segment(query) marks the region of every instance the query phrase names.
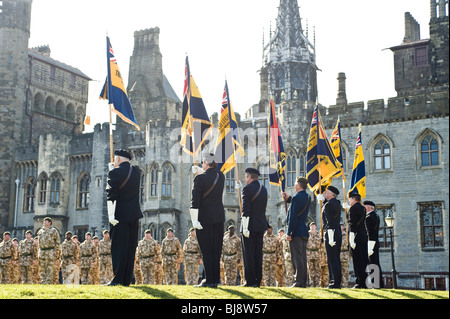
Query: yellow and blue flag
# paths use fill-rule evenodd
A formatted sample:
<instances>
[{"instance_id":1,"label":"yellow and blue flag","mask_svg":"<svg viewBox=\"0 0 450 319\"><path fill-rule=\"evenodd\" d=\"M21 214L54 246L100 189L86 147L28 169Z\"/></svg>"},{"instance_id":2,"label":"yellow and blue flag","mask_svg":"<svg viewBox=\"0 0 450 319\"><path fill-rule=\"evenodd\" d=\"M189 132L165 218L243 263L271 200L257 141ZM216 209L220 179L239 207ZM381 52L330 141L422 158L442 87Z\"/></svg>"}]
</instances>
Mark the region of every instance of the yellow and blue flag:
<instances>
[{"instance_id":1,"label":"yellow and blue flag","mask_svg":"<svg viewBox=\"0 0 450 319\"><path fill-rule=\"evenodd\" d=\"M199 90L190 72L188 58L186 56L184 89L183 96L184 94L182 109L182 119L181 138L180 143L183 147L184 151L196 158L198 153L211 131L213 125L210 121Z\"/></svg>"},{"instance_id":2,"label":"yellow and blue flag","mask_svg":"<svg viewBox=\"0 0 450 319\"><path fill-rule=\"evenodd\" d=\"M359 131L356 143L355 150L355 155L353 164L353 168L352 172L350 189L348 193L349 194L355 193L360 194L361 198L365 198L366 194L366 183L365 164L363 151L362 147L361 132L361 124L359 124Z\"/></svg>"},{"instance_id":3,"label":"yellow and blue flag","mask_svg":"<svg viewBox=\"0 0 450 319\"><path fill-rule=\"evenodd\" d=\"M245 152L241 142L236 118L229 96L227 81L225 81L225 86L223 94L217 140L215 154L216 161L218 165L217 170L221 171L225 174L233 168L235 167L236 163L235 154L238 153L242 156L245 156Z\"/></svg>"},{"instance_id":4,"label":"yellow and blue flag","mask_svg":"<svg viewBox=\"0 0 450 319\"><path fill-rule=\"evenodd\" d=\"M282 193L285 191L285 185L286 155L283 144L280 130L277 122L274 102L271 96L270 104L269 127L269 183L275 185L281 186Z\"/></svg>"},{"instance_id":5,"label":"yellow and blue flag","mask_svg":"<svg viewBox=\"0 0 450 319\"><path fill-rule=\"evenodd\" d=\"M331 182L331 178L340 170L341 164L336 159L323 127L317 103L316 105L313 114L310 130L307 152L307 174L308 186L311 191L316 193L322 193L321 186L328 186Z\"/></svg>"},{"instance_id":6,"label":"yellow and blue flag","mask_svg":"<svg viewBox=\"0 0 450 319\"><path fill-rule=\"evenodd\" d=\"M113 112L117 114L124 121L135 126L139 130L141 130L136 120L131 104L127 95L121 74L110 41L109 37L107 37L107 68L108 72L106 80L102 90L100 94L100 98L109 101L109 104L113 106Z\"/></svg>"},{"instance_id":7,"label":"yellow and blue flag","mask_svg":"<svg viewBox=\"0 0 450 319\"><path fill-rule=\"evenodd\" d=\"M339 116L335 127L333 130L330 140L330 144L333 151L333 153L337 161L341 164L341 169L332 177L337 177L342 176L342 177L345 182L345 176L343 173L343 160L341 142L341 132L340 119Z\"/></svg>"}]
</instances>

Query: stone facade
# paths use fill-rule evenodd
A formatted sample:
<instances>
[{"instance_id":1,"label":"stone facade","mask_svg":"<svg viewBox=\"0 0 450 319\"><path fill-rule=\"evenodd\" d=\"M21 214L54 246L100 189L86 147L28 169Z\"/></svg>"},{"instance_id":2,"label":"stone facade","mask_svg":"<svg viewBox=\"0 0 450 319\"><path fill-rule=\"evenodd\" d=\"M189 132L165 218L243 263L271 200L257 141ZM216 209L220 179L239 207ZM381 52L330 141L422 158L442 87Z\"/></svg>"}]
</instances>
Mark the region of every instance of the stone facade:
<instances>
[{"instance_id":1,"label":"stone facade","mask_svg":"<svg viewBox=\"0 0 450 319\"><path fill-rule=\"evenodd\" d=\"M367 198L375 202L381 219L391 212L395 218L394 243L397 270L401 272L399 279L400 285L416 288L435 287L448 289L449 208L448 175L449 152L448 119L448 17L441 8L449 3L445 0L431 0L430 39L420 39L420 27L410 13L405 14L405 36L402 44L393 48L397 96L387 99L348 103L346 96L345 73L339 73L336 105L319 107L327 132L331 132L339 116L341 122L345 173L348 188L352 167L354 147L360 122L367 175ZM0 16L0 106L2 111L0 135L5 142L0 147L0 232L8 230L21 239L27 229L39 230L44 216L52 216L60 233L71 230L83 239L87 230L99 235L108 225L105 196L107 165L109 161L109 124L97 124L92 133L82 133L89 78L77 69L51 59L48 47L28 49L30 0L3 0ZM114 148L128 148L133 156L132 164L139 166L142 172L141 205L144 217L141 221L139 236L151 228L153 237L161 242L168 227L173 228L178 239L187 238L191 224L189 210L193 177L191 157L182 151L179 144L181 103L162 70L162 55L159 48L159 27L134 32L135 45L130 61L129 81L127 90L140 126L141 132L118 119L114 132ZM223 198L226 211L226 226L232 224L239 227L240 211L234 182L238 177L242 182L245 168L252 166L262 171L261 179L269 190L267 218L275 230L286 226L286 210L279 188L268 183L267 168L268 100L272 94L276 101L277 115L287 157L287 193L294 194L293 182L298 175L306 176L306 152L313 109L317 96L317 86L314 44L303 34L297 0L281 0L276 27L270 42L265 46L265 59L261 71L261 97L242 117L236 114L246 155L237 159L239 176L234 171L228 173ZM388 230L383 223L379 233L382 239L381 262L387 281L391 267ZM309 218L320 225L319 204L314 200ZM217 131L213 131L203 151L214 151ZM341 190L340 200L344 199L341 178L332 182ZM216 129L219 115L215 112L210 118Z\"/></svg>"}]
</instances>

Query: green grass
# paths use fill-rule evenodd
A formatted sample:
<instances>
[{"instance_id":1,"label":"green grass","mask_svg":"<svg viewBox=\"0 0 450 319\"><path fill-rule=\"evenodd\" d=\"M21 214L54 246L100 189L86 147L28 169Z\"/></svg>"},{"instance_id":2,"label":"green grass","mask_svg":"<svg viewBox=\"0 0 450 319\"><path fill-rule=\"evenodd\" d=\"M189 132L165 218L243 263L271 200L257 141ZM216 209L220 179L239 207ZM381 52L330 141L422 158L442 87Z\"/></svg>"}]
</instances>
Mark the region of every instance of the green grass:
<instances>
[{"instance_id":1,"label":"green grass","mask_svg":"<svg viewBox=\"0 0 450 319\"><path fill-rule=\"evenodd\" d=\"M271 287L253 288L220 286L216 289L208 288L195 288L190 286L132 285L128 287L108 287L96 285L78 285L74 286L60 285L0 285L0 299L386 299L449 299L449 291L412 290L372 289L357 290L349 289L334 290L318 288L275 288Z\"/></svg>"}]
</instances>

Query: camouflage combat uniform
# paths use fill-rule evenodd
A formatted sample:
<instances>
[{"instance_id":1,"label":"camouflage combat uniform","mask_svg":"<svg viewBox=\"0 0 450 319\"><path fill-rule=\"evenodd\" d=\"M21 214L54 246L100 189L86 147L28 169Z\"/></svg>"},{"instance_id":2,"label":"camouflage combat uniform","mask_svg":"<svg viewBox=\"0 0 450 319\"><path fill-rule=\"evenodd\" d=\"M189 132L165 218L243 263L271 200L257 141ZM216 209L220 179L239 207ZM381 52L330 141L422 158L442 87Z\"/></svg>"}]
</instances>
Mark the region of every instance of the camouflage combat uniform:
<instances>
[{"instance_id":1,"label":"camouflage combat uniform","mask_svg":"<svg viewBox=\"0 0 450 319\"><path fill-rule=\"evenodd\" d=\"M95 273L94 275L96 261L98 252L96 247L94 243L91 239L89 240L86 239L80 246L80 257L81 279L81 283L86 285L87 284L94 284L95 277L94 279Z\"/></svg>"},{"instance_id":2,"label":"camouflage combat uniform","mask_svg":"<svg viewBox=\"0 0 450 319\"><path fill-rule=\"evenodd\" d=\"M69 277L72 273L71 280L76 279L75 277L79 278L79 274L80 270L78 266L79 262L79 248L78 244L71 239L69 240L65 239L61 246L61 252L62 258L61 267L63 279L64 283L68 283ZM75 284L79 284L76 281Z\"/></svg>"},{"instance_id":3,"label":"camouflage combat uniform","mask_svg":"<svg viewBox=\"0 0 450 319\"><path fill-rule=\"evenodd\" d=\"M178 283L178 272L179 266L183 259L183 254L181 244L179 240L174 236L171 238L166 237L162 242L161 247L161 253L163 261L162 267L163 267L164 278L165 284L169 285L173 285Z\"/></svg>"},{"instance_id":4,"label":"camouflage combat uniform","mask_svg":"<svg viewBox=\"0 0 450 319\"><path fill-rule=\"evenodd\" d=\"M156 261L161 259L160 246L158 242L152 238L148 239L144 238L138 242L137 253L137 258L140 263L140 266L143 278L143 284L148 285L152 285L156 284L155 280L156 270Z\"/></svg>"},{"instance_id":5,"label":"camouflage combat uniform","mask_svg":"<svg viewBox=\"0 0 450 319\"><path fill-rule=\"evenodd\" d=\"M285 277L285 284L288 288L289 287L294 284L294 278L295 272L292 261L289 242L288 242L286 238L287 237L286 233L283 237L282 242L281 240L283 251L284 257Z\"/></svg>"},{"instance_id":6,"label":"camouflage combat uniform","mask_svg":"<svg viewBox=\"0 0 450 319\"><path fill-rule=\"evenodd\" d=\"M345 232L342 232L342 241L340 257L341 263L341 272L342 276L341 285L344 289L348 287L349 273L349 269L350 253L347 242L347 236Z\"/></svg>"},{"instance_id":7,"label":"camouflage combat uniform","mask_svg":"<svg viewBox=\"0 0 450 319\"><path fill-rule=\"evenodd\" d=\"M281 258L282 251L281 244L278 239L276 235L272 233L270 235L266 232L263 239L263 276L264 286L276 286L275 277L276 266L278 262Z\"/></svg>"},{"instance_id":8,"label":"camouflage combat uniform","mask_svg":"<svg viewBox=\"0 0 450 319\"><path fill-rule=\"evenodd\" d=\"M55 265L59 257L58 255L60 252L60 237L58 231L53 227L42 227L37 234L39 243L39 250L38 257L39 255L40 278L42 284L52 284L54 279Z\"/></svg>"},{"instance_id":9,"label":"camouflage combat uniform","mask_svg":"<svg viewBox=\"0 0 450 319\"><path fill-rule=\"evenodd\" d=\"M14 280L13 267L13 259L16 254L16 247L13 243L11 239L5 240L0 243L0 283L5 284L12 284Z\"/></svg>"},{"instance_id":10,"label":"camouflage combat uniform","mask_svg":"<svg viewBox=\"0 0 450 319\"><path fill-rule=\"evenodd\" d=\"M100 279L100 283L102 284L106 284L110 282L112 280L113 276L112 262L111 251L111 240L109 239L103 238L99 243L99 261Z\"/></svg>"},{"instance_id":11,"label":"camouflage combat uniform","mask_svg":"<svg viewBox=\"0 0 450 319\"><path fill-rule=\"evenodd\" d=\"M241 241L239 237L234 233L232 237L228 231L223 238L222 254L222 258L224 265L224 284L228 286L236 285L238 266L238 260L241 261L242 259L242 252Z\"/></svg>"},{"instance_id":12,"label":"camouflage combat uniform","mask_svg":"<svg viewBox=\"0 0 450 319\"><path fill-rule=\"evenodd\" d=\"M321 243L320 233L317 231L313 232L309 231L309 239L307 245L307 261L308 271L309 275L310 287L319 287L320 279L320 260L319 251Z\"/></svg>"},{"instance_id":13,"label":"camouflage combat uniform","mask_svg":"<svg viewBox=\"0 0 450 319\"><path fill-rule=\"evenodd\" d=\"M283 242L283 238L277 237L277 238L280 244L281 252L281 258L277 261L275 274L275 278L277 285L277 287L285 287L286 285L285 263L284 259L285 259L284 255Z\"/></svg>"},{"instance_id":14,"label":"camouflage combat uniform","mask_svg":"<svg viewBox=\"0 0 450 319\"><path fill-rule=\"evenodd\" d=\"M19 256L21 279L22 284L33 284L32 270L37 262L38 248L34 240L35 239L25 239L20 242L19 247Z\"/></svg>"},{"instance_id":15,"label":"camouflage combat uniform","mask_svg":"<svg viewBox=\"0 0 450 319\"><path fill-rule=\"evenodd\" d=\"M319 257L320 273L319 286L323 288L324 288L328 287L329 283L329 273L327 260L325 246L323 242L321 242L319 250Z\"/></svg>"},{"instance_id":16,"label":"camouflage combat uniform","mask_svg":"<svg viewBox=\"0 0 450 319\"><path fill-rule=\"evenodd\" d=\"M202 258L198 241L195 237L189 235L185 241L183 246L184 260L184 266L185 280L187 285L194 285L198 284L199 274L199 267L201 262L201 258Z\"/></svg>"}]
</instances>

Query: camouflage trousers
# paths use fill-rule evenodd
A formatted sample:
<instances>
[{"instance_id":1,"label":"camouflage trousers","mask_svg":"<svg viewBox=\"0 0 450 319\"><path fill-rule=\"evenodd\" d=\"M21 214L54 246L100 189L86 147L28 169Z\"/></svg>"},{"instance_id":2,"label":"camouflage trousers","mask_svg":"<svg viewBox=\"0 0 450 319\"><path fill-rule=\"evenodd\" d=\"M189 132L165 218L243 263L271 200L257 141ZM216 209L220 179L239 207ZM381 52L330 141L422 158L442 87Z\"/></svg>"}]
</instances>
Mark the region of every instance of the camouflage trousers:
<instances>
[{"instance_id":1,"label":"camouflage trousers","mask_svg":"<svg viewBox=\"0 0 450 319\"><path fill-rule=\"evenodd\" d=\"M187 285L196 285L198 284L199 274L199 263L195 261L193 262L188 262L184 261L184 266L185 280Z\"/></svg>"},{"instance_id":2,"label":"camouflage trousers","mask_svg":"<svg viewBox=\"0 0 450 319\"><path fill-rule=\"evenodd\" d=\"M275 282L276 262L276 257L274 253L264 253L263 258L263 270L264 286L271 287L272 287L276 286Z\"/></svg>"},{"instance_id":3,"label":"camouflage trousers","mask_svg":"<svg viewBox=\"0 0 450 319\"><path fill-rule=\"evenodd\" d=\"M0 261L0 283L3 284L12 284L14 280L13 267L12 261L8 261L4 259Z\"/></svg>"},{"instance_id":4,"label":"camouflage trousers","mask_svg":"<svg viewBox=\"0 0 450 319\"><path fill-rule=\"evenodd\" d=\"M39 258L39 263L41 282L43 284L52 284L54 283L55 269L55 264L56 260L48 258Z\"/></svg>"},{"instance_id":5,"label":"camouflage trousers","mask_svg":"<svg viewBox=\"0 0 450 319\"><path fill-rule=\"evenodd\" d=\"M156 267L156 262L149 259L153 259L155 257L148 257L150 258L141 259L140 262L140 266L142 274L143 280L142 278L142 283L145 285L153 285L157 283L155 283Z\"/></svg>"},{"instance_id":6,"label":"camouflage trousers","mask_svg":"<svg viewBox=\"0 0 450 319\"><path fill-rule=\"evenodd\" d=\"M163 265L164 279L166 285L177 285L178 283L178 263L175 261L163 261Z\"/></svg>"},{"instance_id":7,"label":"camouflage trousers","mask_svg":"<svg viewBox=\"0 0 450 319\"><path fill-rule=\"evenodd\" d=\"M21 282L23 284L33 284L32 268L33 266L31 265L27 265L29 266L20 266Z\"/></svg>"},{"instance_id":8,"label":"camouflage trousers","mask_svg":"<svg viewBox=\"0 0 450 319\"><path fill-rule=\"evenodd\" d=\"M285 268L284 264L278 264L276 265L276 269L275 278L277 283L277 287L284 287L286 286L285 279Z\"/></svg>"},{"instance_id":9,"label":"camouflage trousers","mask_svg":"<svg viewBox=\"0 0 450 319\"><path fill-rule=\"evenodd\" d=\"M308 262L308 270L310 285L310 287L319 287L320 281L320 266L319 259L309 259Z\"/></svg>"},{"instance_id":10,"label":"camouflage trousers","mask_svg":"<svg viewBox=\"0 0 450 319\"><path fill-rule=\"evenodd\" d=\"M224 259L224 265L225 279L224 284L228 286L232 286L236 285L238 268L237 261L237 257L236 255L234 256L225 256Z\"/></svg>"},{"instance_id":11,"label":"camouflage trousers","mask_svg":"<svg viewBox=\"0 0 450 319\"><path fill-rule=\"evenodd\" d=\"M114 276L113 274L112 263L112 259L110 255L108 256L100 256L99 261L100 279L100 283L102 284L106 284L110 282Z\"/></svg>"}]
</instances>

